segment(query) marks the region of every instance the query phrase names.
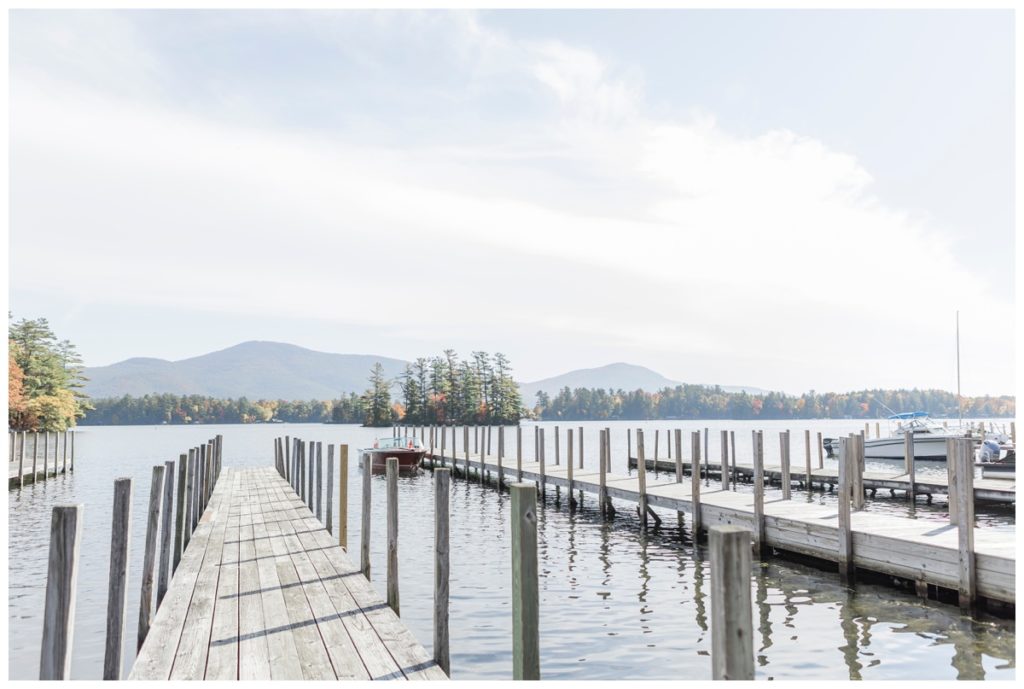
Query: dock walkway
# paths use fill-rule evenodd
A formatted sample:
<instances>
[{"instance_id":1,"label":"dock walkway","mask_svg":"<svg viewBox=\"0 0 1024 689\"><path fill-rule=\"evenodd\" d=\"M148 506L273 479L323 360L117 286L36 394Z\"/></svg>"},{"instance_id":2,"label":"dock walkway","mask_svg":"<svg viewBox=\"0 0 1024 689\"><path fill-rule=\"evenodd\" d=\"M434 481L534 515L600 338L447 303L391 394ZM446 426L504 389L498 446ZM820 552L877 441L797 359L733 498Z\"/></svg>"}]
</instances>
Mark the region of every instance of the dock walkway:
<instances>
[{"instance_id":1,"label":"dock walkway","mask_svg":"<svg viewBox=\"0 0 1024 689\"><path fill-rule=\"evenodd\" d=\"M1015 480L975 478L973 483L975 501L1015 503ZM873 490L884 489L907 492L911 489L907 472L896 474L866 470L863 475L863 487ZM949 485L947 476L916 475L914 482L916 495L949 495ZM831 488L838 485L838 467L811 468L811 483ZM656 461L648 458L645 463L649 470L660 472L675 472L675 461L660 458ZM782 467L765 465L764 470L765 481L782 482ZM791 481L806 481L805 464L793 462L790 472ZM738 464L734 468L736 475L749 482L753 476L753 466ZM707 462L708 473L714 476L721 476L721 462ZM691 463L685 459L682 463L684 472L691 473ZM629 457L630 468L636 468L637 458Z\"/></svg>"},{"instance_id":2,"label":"dock walkway","mask_svg":"<svg viewBox=\"0 0 1024 689\"><path fill-rule=\"evenodd\" d=\"M909 518L856 511L851 514L853 562L857 568L955 590L959 580L959 553L957 527ZM766 500L764 504L765 543L769 547L834 562L840 559L838 512L836 507L811 504L801 500ZM974 535L977 590L979 595L999 602L1015 604L1015 533L975 528ZM755 531L753 493L721 490L721 483L700 489L700 513L703 529L718 524L735 524ZM667 481L646 480L647 504L692 514L691 480L676 483L673 470L672 479ZM426 457L424 462L453 466L464 475L466 464L472 469L498 473L497 457L474 455L452 458L435 453ZM608 472L605 477L608 497L639 503L640 490L638 477ZM573 477L573 490L600 494L600 470L576 468ZM568 488L567 466L546 464L543 475L547 485ZM523 460L522 480L539 481L541 477L540 464ZM505 481L517 481L516 458L504 458L502 464Z\"/></svg>"},{"instance_id":3,"label":"dock walkway","mask_svg":"<svg viewBox=\"0 0 1024 689\"><path fill-rule=\"evenodd\" d=\"M133 680L178 679L271 679L294 680L447 679L446 675L350 560L348 556L274 468L232 469L225 466L128 677Z\"/></svg>"}]
</instances>

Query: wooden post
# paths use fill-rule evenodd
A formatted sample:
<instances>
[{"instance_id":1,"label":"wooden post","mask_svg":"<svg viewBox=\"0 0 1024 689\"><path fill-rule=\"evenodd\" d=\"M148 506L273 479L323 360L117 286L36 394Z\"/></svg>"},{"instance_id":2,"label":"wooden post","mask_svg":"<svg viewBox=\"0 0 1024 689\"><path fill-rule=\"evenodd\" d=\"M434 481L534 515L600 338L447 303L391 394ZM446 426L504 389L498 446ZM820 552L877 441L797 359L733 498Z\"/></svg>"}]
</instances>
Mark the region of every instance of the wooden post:
<instances>
[{"instance_id":1,"label":"wooden post","mask_svg":"<svg viewBox=\"0 0 1024 689\"><path fill-rule=\"evenodd\" d=\"M322 442L317 442L317 447L315 469L316 476L315 497L315 512L317 520L323 523L323 463Z\"/></svg>"},{"instance_id":2,"label":"wooden post","mask_svg":"<svg viewBox=\"0 0 1024 689\"><path fill-rule=\"evenodd\" d=\"M123 641L127 600L127 582L130 534L132 486L132 479L128 477L116 478L114 484L113 509L106 623L106 636L103 675L103 680L119 680L121 676Z\"/></svg>"},{"instance_id":3,"label":"wooden post","mask_svg":"<svg viewBox=\"0 0 1024 689\"><path fill-rule=\"evenodd\" d=\"M486 454L489 455L491 454L491 450L492 426L488 425L486 428Z\"/></svg>"},{"instance_id":4,"label":"wooden post","mask_svg":"<svg viewBox=\"0 0 1024 689\"><path fill-rule=\"evenodd\" d=\"M791 500L791 494L790 450L789 431L787 430L779 433L780 443L781 475L782 493L782 500Z\"/></svg>"},{"instance_id":5,"label":"wooden post","mask_svg":"<svg viewBox=\"0 0 1024 689\"><path fill-rule=\"evenodd\" d=\"M333 496L334 474L334 445L329 443L328 448L326 475L326 491L325 508L326 518L325 525L327 532L333 535Z\"/></svg>"},{"instance_id":6,"label":"wooden post","mask_svg":"<svg viewBox=\"0 0 1024 689\"><path fill-rule=\"evenodd\" d=\"M49 446L49 432L44 430L43 459L43 478L45 479L49 477L49 454L48 450Z\"/></svg>"},{"instance_id":7,"label":"wooden post","mask_svg":"<svg viewBox=\"0 0 1024 689\"><path fill-rule=\"evenodd\" d=\"M151 483L141 587L137 649L141 649L149 630L152 619L153 582L157 556L157 538L159 528L165 466L159 465L153 467Z\"/></svg>"},{"instance_id":8,"label":"wooden post","mask_svg":"<svg viewBox=\"0 0 1024 689\"><path fill-rule=\"evenodd\" d=\"M709 528L712 626L712 660L713 680L754 680L754 661L752 615L750 586L751 564L750 531L734 525L716 525Z\"/></svg>"},{"instance_id":9,"label":"wooden post","mask_svg":"<svg viewBox=\"0 0 1024 689\"><path fill-rule=\"evenodd\" d=\"M498 468L497 473L497 479L498 489L500 490L503 484L503 468L504 446L504 425L498 427L498 440L497 463Z\"/></svg>"},{"instance_id":10,"label":"wooden post","mask_svg":"<svg viewBox=\"0 0 1024 689\"><path fill-rule=\"evenodd\" d=\"M646 464L644 446L644 435L642 429L637 429L636 439L637 443L637 461L638 483L638 511L642 527L646 529L648 522L648 505L646 487Z\"/></svg>"},{"instance_id":11,"label":"wooden post","mask_svg":"<svg viewBox=\"0 0 1024 689\"><path fill-rule=\"evenodd\" d=\"M40 661L40 680L61 680L70 678L72 647L75 614L78 565L84 505L57 505L52 509L49 553L47 571L42 642Z\"/></svg>"},{"instance_id":12,"label":"wooden post","mask_svg":"<svg viewBox=\"0 0 1024 689\"><path fill-rule=\"evenodd\" d=\"M811 455L810 433L809 429L805 429L805 472L806 488L809 493L812 489L812 478Z\"/></svg>"},{"instance_id":13,"label":"wooden post","mask_svg":"<svg viewBox=\"0 0 1024 689\"><path fill-rule=\"evenodd\" d=\"M292 481L291 452L291 437L286 435L284 441L284 452L285 474L285 478L290 484Z\"/></svg>"},{"instance_id":14,"label":"wooden post","mask_svg":"<svg viewBox=\"0 0 1024 689\"><path fill-rule=\"evenodd\" d=\"M957 502L959 518L957 522L958 534L958 558L959 562L958 601L961 609L969 610L975 605L977 594L976 568L974 540L975 516L973 493L973 481L974 473L972 440L968 438L955 440L956 484L957 494L949 497ZM947 461L954 459L948 457Z\"/></svg>"},{"instance_id":15,"label":"wooden post","mask_svg":"<svg viewBox=\"0 0 1024 689\"><path fill-rule=\"evenodd\" d=\"M19 488L24 487L24 470L25 452L26 432L22 431L20 435L19 464Z\"/></svg>"},{"instance_id":16,"label":"wooden post","mask_svg":"<svg viewBox=\"0 0 1024 689\"><path fill-rule=\"evenodd\" d=\"M694 544L698 542L702 528L701 507L701 484L698 471L694 471L691 475L692 533ZM691 433L691 449L694 460L694 466L699 467L700 448L701 441L700 434L697 430Z\"/></svg>"},{"instance_id":17,"label":"wooden post","mask_svg":"<svg viewBox=\"0 0 1024 689\"><path fill-rule=\"evenodd\" d=\"M570 509L574 508L576 503L573 497L574 481L574 464L573 429L569 428L567 434L567 485L568 500Z\"/></svg>"},{"instance_id":18,"label":"wooden post","mask_svg":"<svg viewBox=\"0 0 1024 689\"><path fill-rule=\"evenodd\" d=\"M870 427L868 422L865 422L864 427L864 433L865 437L869 438L870 436Z\"/></svg>"},{"instance_id":19,"label":"wooden post","mask_svg":"<svg viewBox=\"0 0 1024 689\"><path fill-rule=\"evenodd\" d=\"M181 453L177 465L177 490L175 516L175 539L173 549L172 574L176 570L182 555L184 541L185 521L185 501L186 479L188 456Z\"/></svg>"},{"instance_id":20,"label":"wooden post","mask_svg":"<svg viewBox=\"0 0 1024 689\"><path fill-rule=\"evenodd\" d=\"M560 466L560 431L559 426L554 426L554 452L555 466ZM570 434L571 436L571 429Z\"/></svg>"},{"instance_id":21,"label":"wooden post","mask_svg":"<svg viewBox=\"0 0 1024 689\"><path fill-rule=\"evenodd\" d=\"M318 442L310 441L308 445L309 451L307 466L307 475L308 479L307 492L307 507L312 513L315 508L315 501L316 495L314 491L316 483L316 459Z\"/></svg>"},{"instance_id":22,"label":"wooden post","mask_svg":"<svg viewBox=\"0 0 1024 689\"><path fill-rule=\"evenodd\" d=\"M608 494L607 493L607 471L606 458L609 441L606 430L600 430L600 449L599 472L599 498L600 510L603 516L607 513Z\"/></svg>"},{"instance_id":23,"label":"wooden post","mask_svg":"<svg viewBox=\"0 0 1024 689\"><path fill-rule=\"evenodd\" d=\"M730 483L729 463L728 452L728 432L724 430L720 431L721 461L720 469L722 484L722 490L728 490Z\"/></svg>"},{"instance_id":24,"label":"wooden post","mask_svg":"<svg viewBox=\"0 0 1024 689\"><path fill-rule=\"evenodd\" d=\"M222 465L223 436L219 434L215 436L216 444L216 471L215 480L220 476Z\"/></svg>"},{"instance_id":25,"label":"wooden post","mask_svg":"<svg viewBox=\"0 0 1024 689\"><path fill-rule=\"evenodd\" d=\"M654 446L654 466L656 471L657 465L659 445L659 430L656 428L654 438L655 439Z\"/></svg>"},{"instance_id":26,"label":"wooden post","mask_svg":"<svg viewBox=\"0 0 1024 689\"><path fill-rule=\"evenodd\" d=\"M439 428L440 440L440 462L442 467L445 466L446 442L447 434L446 429L443 425Z\"/></svg>"},{"instance_id":27,"label":"wooden post","mask_svg":"<svg viewBox=\"0 0 1024 689\"><path fill-rule=\"evenodd\" d=\"M676 483L681 483L683 476L682 443L682 429L674 429L675 441L674 445L675 459L675 475Z\"/></svg>"},{"instance_id":28,"label":"wooden post","mask_svg":"<svg viewBox=\"0 0 1024 689\"><path fill-rule=\"evenodd\" d=\"M855 487L853 477L856 460L856 444L855 435L848 438L840 438L839 467L839 502L838 525L838 564L840 578L844 583L852 579L855 571L853 556L853 547L851 525L851 492Z\"/></svg>"},{"instance_id":29,"label":"wooden post","mask_svg":"<svg viewBox=\"0 0 1024 689\"><path fill-rule=\"evenodd\" d=\"M517 468L517 482L522 482L522 427L518 424L516 429L517 433L517 454L516 458Z\"/></svg>"},{"instance_id":30,"label":"wooden post","mask_svg":"<svg viewBox=\"0 0 1024 689\"><path fill-rule=\"evenodd\" d=\"M947 474L947 480L948 484L947 493L947 500L950 524L957 525L959 521L959 503L957 499L958 484L957 463L954 458L957 451L956 442L953 438L946 438Z\"/></svg>"},{"instance_id":31,"label":"wooden post","mask_svg":"<svg viewBox=\"0 0 1024 689\"><path fill-rule=\"evenodd\" d=\"M37 479L38 473L38 432L33 432L33 465L32 478L34 484Z\"/></svg>"},{"instance_id":32,"label":"wooden post","mask_svg":"<svg viewBox=\"0 0 1024 689\"><path fill-rule=\"evenodd\" d=\"M737 472L736 455L735 431L730 431L731 460L730 462L732 474L731 478L733 491L737 491L737 482L738 476Z\"/></svg>"},{"instance_id":33,"label":"wooden post","mask_svg":"<svg viewBox=\"0 0 1024 689\"><path fill-rule=\"evenodd\" d=\"M627 427L627 475L629 471L629 461L632 456L632 438L631 429Z\"/></svg>"},{"instance_id":34,"label":"wooden post","mask_svg":"<svg viewBox=\"0 0 1024 689\"><path fill-rule=\"evenodd\" d=\"M578 444L579 448L578 457L578 468L584 469L584 430L581 425L578 429Z\"/></svg>"},{"instance_id":35,"label":"wooden post","mask_svg":"<svg viewBox=\"0 0 1024 689\"><path fill-rule=\"evenodd\" d=\"M390 457L386 459L387 499L387 603L396 614L400 614L399 593L398 548L398 531L399 527L398 518L398 458Z\"/></svg>"},{"instance_id":36,"label":"wooden post","mask_svg":"<svg viewBox=\"0 0 1024 689\"><path fill-rule=\"evenodd\" d=\"M450 563L449 512L450 470L442 468L434 471L434 580L433 644L434 660L445 673L450 676L449 621L449 583Z\"/></svg>"},{"instance_id":37,"label":"wooden post","mask_svg":"<svg viewBox=\"0 0 1024 689\"><path fill-rule=\"evenodd\" d=\"M864 437L860 435L855 435L854 440L854 462L853 469L854 491L851 500L852 507L856 510L861 510L864 506L864 493L863 482L864 460Z\"/></svg>"},{"instance_id":38,"label":"wooden post","mask_svg":"<svg viewBox=\"0 0 1024 689\"><path fill-rule=\"evenodd\" d=\"M767 549L765 541L764 495L763 446L763 431L752 431L753 451L752 455L753 461L754 526L753 539L754 551L759 559L763 559Z\"/></svg>"},{"instance_id":39,"label":"wooden post","mask_svg":"<svg viewBox=\"0 0 1024 689\"><path fill-rule=\"evenodd\" d=\"M76 433L72 430L71 437L70 465L70 469L73 473L74 470L75 448L75 439Z\"/></svg>"},{"instance_id":40,"label":"wooden post","mask_svg":"<svg viewBox=\"0 0 1024 689\"><path fill-rule=\"evenodd\" d=\"M511 498L513 633L513 680L540 680L539 635L539 600L537 546L537 498L535 488L527 484L518 483L510 486Z\"/></svg>"},{"instance_id":41,"label":"wooden post","mask_svg":"<svg viewBox=\"0 0 1024 689\"><path fill-rule=\"evenodd\" d=\"M704 461L704 477L707 482L710 478L709 463L709 429L705 426L703 439L704 443L704 449L703 453Z\"/></svg>"},{"instance_id":42,"label":"wooden post","mask_svg":"<svg viewBox=\"0 0 1024 689\"><path fill-rule=\"evenodd\" d=\"M469 437L469 427L464 425L464 455L465 473L465 477L468 481L470 474L470 460Z\"/></svg>"},{"instance_id":43,"label":"wooden post","mask_svg":"<svg viewBox=\"0 0 1024 689\"><path fill-rule=\"evenodd\" d=\"M818 468L821 469L823 468L823 446L822 433L818 431L817 436Z\"/></svg>"},{"instance_id":44,"label":"wooden post","mask_svg":"<svg viewBox=\"0 0 1024 689\"><path fill-rule=\"evenodd\" d=\"M347 553L348 497L348 482L349 464L348 460L349 448L347 444L339 444L339 519L338 530L339 544Z\"/></svg>"},{"instance_id":45,"label":"wooden post","mask_svg":"<svg viewBox=\"0 0 1024 689\"><path fill-rule=\"evenodd\" d=\"M171 570L173 528L172 530L173 517L174 483L175 462L169 460L165 465L161 522L161 536L157 590L156 609L158 609L168 588Z\"/></svg>"},{"instance_id":46,"label":"wooden post","mask_svg":"<svg viewBox=\"0 0 1024 689\"><path fill-rule=\"evenodd\" d=\"M68 431L65 430L63 434L64 443L63 441L62 463L62 473L67 474L68 470Z\"/></svg>"},{"instance_id":47,"label":"wooden post","mask_svg":"<svg viewBox=\"0 0 1024 689\"><path fill-rule=\"evenodd\" d=\"M371 517L371 488L372 458L369 453L363 453L361 457L362 473L362 510L360 556L360 570L366 578L370 580L370 539Z\"/></svg>"},{"instance_id":48,"label":"wooden post","mask_svg":"<svg viewBox=\"0 0 1024 689\"><path fill-rule=\"evenodd\" d=\"M182 554L186 550L195 526L195 506L194 502L196 466L196 452L194 447L188 451L188 464L186 476L186 494L185 525L182 542Z\"/></svg>"},{"instance_id":49,"label":"wooden post","mask_svg":"<svg viewBox=\"0 0 1024 689\"><path fill-rule=\"evenodd\" d=\"M539 445L540 453L539 457L540 471L540 490L542 495L546 493L546 482L545 459L545 429L541 428L539 430Z\"/></svg>"},{"instance_id":50,"label":"wooden post","mask_svg":"<svg viewBox=\"0 0 1024 689\"><path fill-rule=\"evenodd\" d=\"M876 421L875 424L875 429L876 435L875 434L876 439L881 437L880 430L880 422Z\"/></svg>"},{"instance_id":51,"label":"wooden post","mask_svg":"<svg viewBox=\"0 0 1024 689\"><path fill-rule=\"evenodd\" d=\"M912 431L908 430L904 432L904 445L905 469L908 476L908 483L907 498L913 503L916 493L916 472L915 461L914 440Z\"/></svg>"},{"instance_id":52,"label":"wooden post","mask_svg":"<svg viewBox=\"0 0 1024 689\"><path fill-rule=\"evenodd\" d=\"M203 501L203 496L205 491L207 450L207 445L200 445L198 448L198 466L196 492L197 491L195 504L196 510L196 523L198 523L198 518L202 515L204 506Z\"/></svg>"}]
</instances>

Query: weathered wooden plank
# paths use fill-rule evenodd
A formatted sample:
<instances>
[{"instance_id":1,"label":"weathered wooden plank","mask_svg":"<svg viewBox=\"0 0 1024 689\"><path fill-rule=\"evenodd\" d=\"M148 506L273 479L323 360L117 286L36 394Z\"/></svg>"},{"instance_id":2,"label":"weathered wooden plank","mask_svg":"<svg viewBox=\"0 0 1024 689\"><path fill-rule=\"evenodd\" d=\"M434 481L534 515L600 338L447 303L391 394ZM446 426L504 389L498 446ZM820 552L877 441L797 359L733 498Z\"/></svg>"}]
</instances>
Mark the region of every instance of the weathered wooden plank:
<instances>
[{"instance_id":1,"label":"weathered wooden plank","mask_svg":"<svg viewBox=\"0 0 1024 689\"><path fill-rule=\"evenodd\" d=\"M172 573L177 570L185 544L186 484L188 454L180 454L177 466L177 495L175 513L175 537L173 551Z\"/></svg>"},{"instance_id":2,"label":"weathered wooden plank","mask_svg":"<svg viewBox=\"0 0 1024 689\"><path fill-rule=\"evenodd\" d=\"M132 478L122 477L114 481L113 509L111 533L111 543L106 621L106 638L103 675L103 680L117 680L121 679L124 634L127 600L127 579L129 555L131 512Z\"/></svg>"},{"instance_id":3,"label":"weathered wooden plank","mask_svg":"<svg viewBox=\"0 0 1024 689\"><path fill-rule=\"evenodd\" d=\"M239 587L240 517L239 492L232 495L232 505L227 516L227 525L225 529L213 608L208 655L204 674L198 677L209 680L231 680L238 679L239 660L239 604L238 597ZM212 467L215 456L211 448L209 458Z\"/></svg>"},{"instance_id":4,"label":"weathered wooden plank","mask_svg":"<svg viewBox=\"0 0 1024 689\"><path fill-rule=\"evenodd\" d=\"M158 569L156 606L159 607L168 588L171 572L173 530L172 532L174 491L175 465L174 461L167 461L165 465L163 488L163 497L161 511L161 536Z\"/></svg>"},{"instance_id":5,"label":"weathered wooden plank","mask_svg":"<svg viewBox=\"0 0 1024 689\"><path fill-rule=\"evenodd\" d=\"M387 601L389 606L396 614L400 614L399 578L398 541L399 518L398 499L398 458L391 457L386 459L386 470L387 486L386 490L387 506L387 534L386 567Z\"/></svg>"},{"instance_id":6,"label":"weathered wooden plank","mask_svg":"<svg viewBox=\"0 0 1024 689\"><path fill-rule=\"evenodd\" d=\"M152 602L154 590L154 572L157 561L157 546L163 489L165 466L153 466L151 484L147 522L147 526L141 586L141 592L137 641L137 648L141 648L149 629L152 619Z\"/></svg>"},{"instance_id":7,"label":"weathered wooden plank","mask_svg":"<svg viewBox=\"0 0 1024 689\"><path fill-rule=\"evenodd\" d=\"M449 513L450 471L442 468L434 470L434 595L433 618L433 642L434 660L446 675L450 675L449 602L450 552Z\"/></svg>"}]
</instances>

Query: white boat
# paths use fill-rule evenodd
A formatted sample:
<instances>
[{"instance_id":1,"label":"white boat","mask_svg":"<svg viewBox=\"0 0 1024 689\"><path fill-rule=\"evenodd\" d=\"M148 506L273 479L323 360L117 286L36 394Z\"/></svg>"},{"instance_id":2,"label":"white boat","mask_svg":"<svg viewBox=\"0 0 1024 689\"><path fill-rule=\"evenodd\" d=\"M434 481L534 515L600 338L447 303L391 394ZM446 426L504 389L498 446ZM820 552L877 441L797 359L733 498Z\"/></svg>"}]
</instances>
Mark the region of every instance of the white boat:
<instances>
[{"instance_id":1,"label":"white boat","mask_svg":"<svg viewBox=\"0 0 1024 689\"><path fill-rule=\"evenodd\" d=\"M904 434L907 430L912 432L914 441L913 447L915 460L945 461L947 457L946 440L972 437L971 430L958 428L948 429L930 418L927 412L919 411L895 414L888 417L889 425L889 437L864 440L864 458L886 459L905 459ZM836 456L838 447L838 439L824 439L823 443L830 456Z\"/></svg>"}]
</instances>

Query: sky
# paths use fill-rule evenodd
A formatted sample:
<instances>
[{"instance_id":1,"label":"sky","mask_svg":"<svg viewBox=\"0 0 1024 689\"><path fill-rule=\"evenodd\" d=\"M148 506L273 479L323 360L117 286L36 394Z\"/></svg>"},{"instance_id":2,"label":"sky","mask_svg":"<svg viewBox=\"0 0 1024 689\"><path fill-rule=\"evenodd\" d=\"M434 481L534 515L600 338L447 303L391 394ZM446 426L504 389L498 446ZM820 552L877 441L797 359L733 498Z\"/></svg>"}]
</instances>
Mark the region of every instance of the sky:
<instances>
[{"instance_id":1,"label":"sky","mask_svg":"<svg viewBox=\"0 0 1024 689\"><path fill-rule=\"evenodd\" d=\"M675 380L802 392L872 388L956 388L955 312L960 310L962 390L969 395L1011 393L1014 379L1014 18L1009 10L814 11L810 10L250 11L18 11L10 14L10 153L9 308L15 318L47 317L59 336L74 341L90 367L139 356L180 360L249 340L285 341L318 350L413 358L445 349L503 351L524 381L619 361L645 365Z\"/></svg>"}]
</instances>

